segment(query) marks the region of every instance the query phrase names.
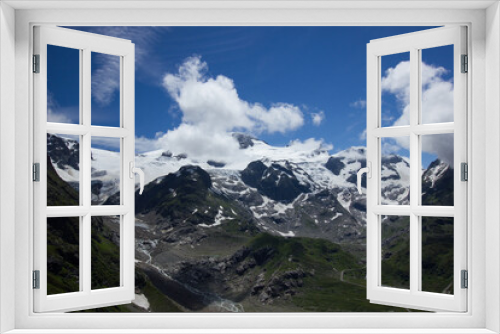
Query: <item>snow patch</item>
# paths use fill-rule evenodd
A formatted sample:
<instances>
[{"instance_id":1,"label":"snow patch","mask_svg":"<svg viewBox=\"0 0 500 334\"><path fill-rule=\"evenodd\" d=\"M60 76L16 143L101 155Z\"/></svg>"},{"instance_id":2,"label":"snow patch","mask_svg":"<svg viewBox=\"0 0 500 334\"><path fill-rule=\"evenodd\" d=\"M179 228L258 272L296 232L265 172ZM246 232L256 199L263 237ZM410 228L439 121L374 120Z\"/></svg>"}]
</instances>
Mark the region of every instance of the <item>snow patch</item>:
<instances>
[{"instance_id":1,"label":"snow patch","mask_svg":"<svg viewBox=\"0 0 500 334\"><path fill-rule=\"evenodd\" d=\"M144 294L135 294L135 299L131 302L134 304L146 310L149 310L150 306L150 304L147 298Z\"/></svg>"},{"instance_id":2,"label":"snow patch","mask_svg":"<svg viewBox=\"0 0 500 334\"><path fill-rule=\"evenodd\" d=\"M290 232L285 233L278 231L276 231L277 233L283 237L294 237L295 235L296 234L292 231L288 231Z\"/></svg>"}]
</instances>

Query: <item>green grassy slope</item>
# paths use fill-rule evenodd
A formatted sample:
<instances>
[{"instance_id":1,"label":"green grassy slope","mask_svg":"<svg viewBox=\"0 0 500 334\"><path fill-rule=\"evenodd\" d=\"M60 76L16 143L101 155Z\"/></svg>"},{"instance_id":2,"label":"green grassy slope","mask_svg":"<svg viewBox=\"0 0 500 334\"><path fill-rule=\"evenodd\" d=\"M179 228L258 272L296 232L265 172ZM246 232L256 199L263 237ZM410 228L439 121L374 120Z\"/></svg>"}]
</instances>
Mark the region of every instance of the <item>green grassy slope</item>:
<instances>
[{"instance_id":1,"label":"green grassy slope","mask_svg":"<svg viewBox=\"0 0 500 334\"><path fill-rule=\"evenodd\" d=\"M49 218L47 228L47 246L48 268L47 287L49 295L63 293L79 291L79 218L71 217L61 217L59 218ZM91 226L92 272L92 289L96 289L119 286L119 256L120 252L116 232L103 217L93 217ZM136 293L143 293L150 303L150 310L154 312L176 312L183 310L157 289L156 289L149 279L140 268L136 268ZM78 192L60 178L48 158L48 183L47 187L51 205L78 205ZM88 310L84 312L144 312L144 310L131 304Z\"/></svg>"}]
</instances>

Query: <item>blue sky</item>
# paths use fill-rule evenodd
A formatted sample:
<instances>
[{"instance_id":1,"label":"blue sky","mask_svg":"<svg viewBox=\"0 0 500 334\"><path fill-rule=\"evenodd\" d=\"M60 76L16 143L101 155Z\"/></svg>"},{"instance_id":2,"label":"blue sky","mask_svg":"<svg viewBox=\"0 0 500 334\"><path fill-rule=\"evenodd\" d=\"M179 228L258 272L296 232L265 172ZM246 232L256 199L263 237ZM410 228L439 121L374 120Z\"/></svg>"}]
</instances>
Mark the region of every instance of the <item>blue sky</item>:
<instances>
[{"instance_id":1,"label":"blue sky","mask_svg":"<svg viewBox=\"0 0 500 334\"><path fill-rule=\"evenodd\" d=\"M172 86L174 81L180 78L179 70L190 59L198 59L198 69L204 83L222 76L232 82L231 91L236 92L239 100L253 107L259 106L263 116L235 129L249 132L274 145L285 145L294 140L321 139L327 144L333 145L332 153L352 146L365 145L363 132L366 127L366 44L371 40L421 30L429 27L71 27L75 29L129 39L136 44L136 136L153 139L179 127L188 115L181 107L185 87ZM50 107L58 118L62 110L65 114L65 121L74 122L78 97L75 93L73 65L77 58L69 52L61 50L49 50L49 88L52 98ZM116 62L112 56L92 54L93 78L93 124L117 126L118 98L114 68ZM400 88L390 86L383 99L389 125L401 117L404 104ZM424 52L424 62L451 70L449 48ZM303 120L284 124L281 131L277 130L275 121L266 116L277 105L291 116L301 113ZM405 58L400 56L392 56L382 60L383 69L396 68ZM65 66L67 71L50 76L51 63ZM442 81L451 81L452 72L432 72ZM170 86L164 82L167 75L173 80ZM104 87L102 95L97 93L97 87ZM149 142L144 140L146 148Z\"/></svg>"}]
</instances>

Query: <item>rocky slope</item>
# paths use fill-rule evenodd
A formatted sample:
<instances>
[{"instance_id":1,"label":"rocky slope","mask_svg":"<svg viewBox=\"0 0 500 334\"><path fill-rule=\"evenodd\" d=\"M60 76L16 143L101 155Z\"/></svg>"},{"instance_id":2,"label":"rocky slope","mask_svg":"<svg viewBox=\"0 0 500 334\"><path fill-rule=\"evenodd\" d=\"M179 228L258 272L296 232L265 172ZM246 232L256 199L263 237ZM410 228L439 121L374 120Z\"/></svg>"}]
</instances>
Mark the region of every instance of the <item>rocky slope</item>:
<instances>
[{"instance_id":1,"label":"rocky slope","mask_svg":"<svg viewBox=\"0 0 500 334\"><path fill-rule=\"evenodd\" d=\"M385 311L393 309L371 304L365 299L364 268L366 209L364 195L359 195L356 189L356 172L366 165L365 148L355 147L330 155L325 150L294 147L273 147L255 138L235 133L242 154L237 161L197 161L180 152L162 151L147 152L136 157L136 164L145 171L147 184L142 196L136 195L136 251L139 291L142 295L148 286L159 294L151 294L145 300L161 298L175 310L208 311ZM100 149L92 149L93 204L116 204L119 170L115 168L119 153ZM406 158L390 154L382 158L382 193L386 204L409 204L408 180L409 164ZM57 174L73 188L78 188L79 167L75 160L78 155L78 144L75 140L48 135L48 154ZM449 205L451 198L453 168L437 160L423 173L423 202L432 205ZM398 286L404 286L405 249L403 236L409 232L403 221L387 229L385 259L389 281ZM437 290L447 282L450 272L435 285ZM431 221L428 229L434 232L441 221ZM158 304L145 308L151 311L164 310ZM443 243L447 237L439 239L432 232L430 239ZM441 262L447 262L448 256L442 256ZM439 271L436 267L428 273ZM366 188L366 179L361 184Z\"/></svg>"}]
</instances>

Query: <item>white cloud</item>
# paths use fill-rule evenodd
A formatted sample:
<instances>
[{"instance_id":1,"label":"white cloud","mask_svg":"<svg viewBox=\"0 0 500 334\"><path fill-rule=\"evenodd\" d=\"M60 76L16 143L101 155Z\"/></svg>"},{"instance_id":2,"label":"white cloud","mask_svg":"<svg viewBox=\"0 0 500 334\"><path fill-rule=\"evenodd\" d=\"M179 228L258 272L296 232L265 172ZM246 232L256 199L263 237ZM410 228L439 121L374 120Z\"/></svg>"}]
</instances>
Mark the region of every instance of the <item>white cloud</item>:
<instances>
[{"instance_id":1,"label":"white cloud","mask_svg":"<svg viewBox=\"0 0 500 334\"><path fill-rule=\"evenodd\" d=\"M170 130L158 140L162 147L178 153L186 153L191 156L201 159L208 158L225 161L237 159L239 152L239 143L231 136L231 131L241 131L259 133L284 133L300 128L304 123L304 117L300 108L294 105L286 103L276 103L267 108L261 104L248 102L240 98L234 83L232 79L222 75L211 77L207 75L208 65L198 57L189 57L179 68L178 73L173 74L169 73L164 76L163 84L168 93L177 103L182 114L182 123L177 128Z\"/></svg>"},{"instance_id":2,"label":"white cloud","mask_svg":"<svg viewBox=\"0 0 500 334\"><path fill-rule=\"evenodd\" d=\"M117 26L111 27L92 27L87 30L93 33L130 40L135 44L135 67L141 71L136 71L137 74L145 73L158 79L158 73L155 69L159 61L155 58L155 54L151 51L155 44L159 39L159 34L162 29L155 27L135 27L131 26L127 27ZM92 96L100 105L105 106L112 102L120 87L119 67L120 65L118 56L106 55L93 52L92 57L96 57L98 67L92 72Z\"/></svg>"},{"instance_id":3,"label":"white cloud","mask_svg":"<svg viewBox=\"0 0 500 334\"><path fill-rule=\"evenodd\" d=\"M191 158L203 160L209 160L209 159L228 162L229 161L236 161L240 155L239 144L230 133L223 131L205 131L194 125L183 123L178 128L168 131L163 137L158 140L161 147L166 148L177 154L180 153L185 153Z\"/></svg>"},{"instance_id":4,"label":"white cloud","mask_svg":"<svg viewBox=\"0 0 500 334\"><path fill-rule=\"evenodd\" d=\"M382 154L385 155L396 154L403 148L399 145L399 141L397 144L395 141L384 141L381 146Z\"/></svg>"},{"instance_id":5,"label":"white cloud","mask_svg":"<svg viewBox=\"0 0 500 334\"><path fill-rule=\"evenodd\" d=\"M359 136L359 139L363 141L366 140L367 136L367 131L368 130L364 129Z\"/></svg>"},{"instance_id":6,"label":"white cloud","mask_svg":"<svg viewBox=\"0 0 500 334\"><path fill-rule=\"evenodd\" d=\"M354 102L350 103L350 106L356 108L361 108L361 109L366 107L366 100L362 99L360 99Z\"/></svg>"},{"instance_id":7,"label":"white cloud","mask_svg":"<svg viewBox=\"0 0 500 334\"><path fill-rule=\"evenodd\" d=\"M78 123L79 111L79 107L78 105L71 107L60 107L54 96L52 92L48 91L47 98L47 122L64 123Z\"/></svg>"},{"instance_id":8,"label":"white cloud","mask_svg":"<svg viewBox=\"0 0 500 334\"><path fill-rule=\"evenodd\" d=\"M119 138L105 137L92 137L91 144L92 148L99 148L107 150L118 151L120 150L120 146L121 142Z\"/></svg>"},{"instance_id":9,"label":"white cloud","mask_svg":"<svg viewBox=\"0 0 500 334\"><path fill-rule=\"evenodd\" d=\"M136 137L135 140L135 148L136 152L145 152L157 150L161 148L161 146L159 142L156 138L154 139L144 137L140 136L142 137Z\"/></svg>"},{"instance_id":10,"label":"white cloud","mask_svg":"<svg viewBox=\"0 0 500 334\"><path fill-rule=\"evenodd\" d=\"M71 119L66 115L62 113L54 111L53 108L49 107L47 109L48 113L47 114L47 120L48 122L63 123L71 123Z\"/></svg>"},{"instance_id":11,"label":"white cloud","mask_svg":"<svg viewBox=\"0 0 500 334\"><path fill-rule=\"evenodd\" d=\"M453 122L453 81L442 78L447 72L446 68L429 65L422 63L422 123L432 123ZM401 116L393 122L393 126L409 125L410 121L410 66L409 61L403 61L394 67L387 70L381 82L383 92L394 94L401 105L400 108L402 112ZM453 164L453 140L444 140L439 136L423 136L423 152L437 155L440 159L448 163ZM406 138L398 138L397 142L401 147L409 149L409 140Z\"/></svg>"},{"instance_id":12,"label":"white cloud","mask_svg":"<svg viewBox=\"0 0 500 334\"><path fill-rule=\"evenodd\" d=\"M186 123L196 125L207 130L211 129L228 131L238 129L251 131L272 133L279 132L284 133L298 128L304 124L303 114L297 106L285 103L276 103L268 109L261 104L248 102L239 98L238 93L232 80L226 76L220 75L215 78L209 77L206 74L208 67L206 63L201 61L200 57L190 57L180 66L178 74L167 74L164 78L164 86L172 97L178 104L183 116L182 121Z\"/></svg>"},{"instance_id":13,"label":"white cloud","mask_svg":"<svg viewBox=\"0 0 500 334\"><path fill-rule=\"evenodd\" d=\"M97 57L96 63L97 61L99 63L99 67L92 72L92 81L91 86L92 92L92 96L100 105L105 106L110 104L114 99L120 88L120 59L118 56L92 53L92 57Z\"/></svg>"},{"instance_id":14,"label":"white cloud","mask_svg":"<svg viewBox=\"0 0 500 334\"><path fill-rule=\"evenodd\" d=\"M323 111L318 112L320 113L311 113L311 115L312 121L315 126L319 126L321 124L325 117L325 115Z\"/></svg>"},{"instance_id":15,"label":"white cloud","mask_svg":"<svg viewBox=\"0 0 500 334\"><path fill-rule=\"evenodd\" d=\"M422 147L425 152L436 155L444 162L452 166L454 165L454 150L452 149L453 145L454 135L452 134L441 134L437 135L428 135L422 137Z\"/></svg>"},{"instance_id":16,"label":"white cloud","mask_svg":"<svg viewBox=\"0 0 500 334\"><path fill-rule=\"evenodd\" d=\"M325 143L323 139L310 138L303 141L299 140L300 139L293 140L288 144L288 148L293 151L300 152L304 152L325 151L329 151L333 149L333 145L331 144Z\"/></svg>"},{"instance_id":17,"label":"white cloud","mask_svg":"<svg viewBox=\"0 0 500 334\"><path fill-rule=\"evenodd\" d=\"M130 40L135 44L135 65L142 71L136 71L138 74L146 72L148 74L158 78L157 63L159 61L152 50L160 40L160 34L166 30L164 29L170 30L166 27L149 27L127 26L113 26L111 27L106 26L102 27L89 27L88 31L93 33Z\"/></svg>"}]
</instances>

